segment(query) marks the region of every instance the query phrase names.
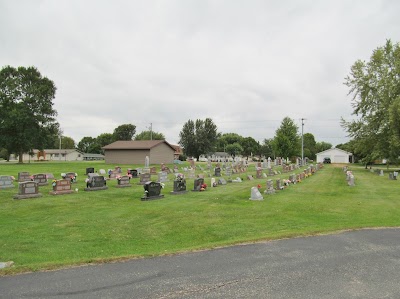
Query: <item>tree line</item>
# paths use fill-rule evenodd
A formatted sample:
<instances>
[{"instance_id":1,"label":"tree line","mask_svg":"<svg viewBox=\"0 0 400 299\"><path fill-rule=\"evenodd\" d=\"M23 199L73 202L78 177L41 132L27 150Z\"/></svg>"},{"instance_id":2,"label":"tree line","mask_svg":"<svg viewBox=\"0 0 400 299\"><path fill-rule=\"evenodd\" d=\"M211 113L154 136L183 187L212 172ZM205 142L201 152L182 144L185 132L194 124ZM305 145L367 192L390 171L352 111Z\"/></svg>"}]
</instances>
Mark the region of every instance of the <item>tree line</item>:
<instances>
[{"instance_id":1,"label":"tree line","mask_svg":"<svg viewBox=\"0 0 400 299\"><path fill-rule=\"evenodd\" d=\"M245 137L235 133L218 133L217 127L210 118L203 120L197 119L196 121L190 120L185 123L179 135L179 145L183 147L186 156L194 157L198 159L201 154L210 155L216 152L225 152L232 156L240 155L248 157L252 156L277 157L290 157L301 156L301 137L298 128L293 120L286 116L282 121L280 126L275 133L275 137L268 139L264 139L261 144L252 137ZM303 134L304 147L304 156L314 160L317 152L323 151L332 147L331 143L321 142L316 142L314 136L310 133Z\"/></svg>"}]
</instances>

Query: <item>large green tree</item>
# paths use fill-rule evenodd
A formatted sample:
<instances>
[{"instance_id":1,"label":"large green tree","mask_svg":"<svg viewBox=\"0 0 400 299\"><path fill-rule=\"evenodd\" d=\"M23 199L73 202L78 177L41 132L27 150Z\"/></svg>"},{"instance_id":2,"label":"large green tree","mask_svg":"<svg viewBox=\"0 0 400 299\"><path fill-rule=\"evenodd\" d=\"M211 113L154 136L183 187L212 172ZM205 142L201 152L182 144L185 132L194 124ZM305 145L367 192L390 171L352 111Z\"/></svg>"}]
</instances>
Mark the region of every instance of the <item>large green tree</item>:
<instances>
[{"instance_id":1,"label":"large green tree","mask_svg":"<svg viewBox=\"0 0 400 299\"><path fill-rule=\"evenodd\" d=\"M156 132L148 130L147 131L143 131L135 136L135 140L165 140L165 136L161 133Z\"/></svg>"},{"instance_id":2,"label":"large green tree","mask_svg":"<svg viewBox=\"0 0 400 299\"><path fill-rule=\"evenodd\" d=\"M222 152L226 151L226 146L230 144L236 143L240 144L242 142L243 138L243 137L236 133L226 133L222 134L218 134L217 138L216 147L216 151L218 151Z\"/></svg>"},{"instance_id":3,"label":"large green tree","mask_svg":"<svg viewBox=\"0 0 400 299\"><path fill-rule=\"evenodd\" d=\"M260 155L260 152L261 146L254 138L250 137L246 137L245 139L244 137L240 143L243 149L242 154L243 155L248 157L254 155Z\"/></svg>"},{"instance_id":4,"label":"large green tree","mask_svg":"<svg viewBox=\"0 0 400 299\"><path fill-rule=\"evenodd\" d=\"M97 153L97 150L98 146L95 138L89 136L85 136L79 142L77 146L77 149L85 153Z\"/></svg>"},{"instance_id":5,"label":"large green tree","mask_svg":"<svg viewBox=\"0 0 400 299\"><path fill-rule=\"evenodd\" d=\"M204 120L197 119L196 121L189 120L184 124L182 129L179 135L180 138L179 143L184 149L184 153L188 156L192 156L198 158L202 154L208 154L214 151L218 135L217 131L217 127L209 117Z\"/></svg>"},{"instance_id":6,"label":"large green tree","mask_svg":"<svg viewBox=\"0 0 400 299\"><path fill-rule=\"evenodd\" d=\"M282 121L280 127L276 131L273 144L275 155L285 158L288 157L290 158L294 156L299 155L301 148L300 138L298 134L298 128L292 119L285 117Z\"/></svg>"},{"instance_id":7,"label":"large green tree","mask_svg":"<svg viewBox=\"0 0 400 299\"><path fill-rule=\"evenodd\" d=\"M225 151L232 156L236 156L242 154L244 149L243 148L239 143L235 142L236 143L229 144L226 146Z\"/></svg>"},{"instance_id":8,"label":"large green tree","mask_svg":"<svg viewBox=\"0 0 400 299\"><path fill-rule=\"evenodd\" d=\"M132 124L123 124L114 129L113 135L114 137L114 141L121 140L125 140L127 141L132 140L132 139L136 132L136 126Z\"/></svg>"},{"instance_id":9,"label":"large green tree","mask_svg":"<svg viewBox=\"0 0 400 299\"><path fill-rule=\"evenodd\" d=\"M271 158L275 158L274 150L273 145L273 138L269 138L271 139L264 139L262 144L260 150L261 155L265 156L266 158L271 157Z\"/></svg>"},{"instance_id":10,"label":"large green tree","mask_svg":"<svg viewBox=\"0 0 400 299\"><path fill-rule=\"evenodd\" d=\"M332 144L330 143L326 143L328 142L320 141L322 142L317 142L316 145L316 153L319 153L332 148Z\"/></svg>"},{"instance_id":11,"label":"large green tree","mask_svg":"<svg viewBox=\"0 0 400 299\"><path fill-rule=\"evenodd\" d=\"M385 45L374 50L368 62L359 60L355 62L351 68L350 75L346 77L345 82L349 89L349 93L352 97L351 103L356 120L346 121L342 119L342 125L347 131L349 136L353 138L356 144L355 146L364 156L363 160L366 164L378 158L386 158L390 161L395 161L398 159L400 150L400 47L399 43L394 44L388 39Z\"/></svg>"},{"instance_id":12,"label":"large green tree","mask_svg":"<svg viewBox=\"0 0 400 299\"><path fill-rule=\"evenodd\" d=\"M53 106L56 90L55 84L50 79L43 77L35 67L20 67L16 68L9 66L5 66L0 71L0 146L6 149L10 153L16 153L19 157L19 163L23 162L23 153L28 152L35 148L43 149L52 135L56 134L59 130L59 126L55 118L57 113Z\"/></svg>"},{"instance_id":13,"label":"large green tree","mask_svg":"<svg viewBox=\"0 0 400 299\"><path fill-rule=\"evenodd\" d=\"M304 153L304 157L308 157L310 159L315 160L317 151L316 150L316 143L314 135L310 133L305 133L303 136Z\"/></svg>"}]
</instances>

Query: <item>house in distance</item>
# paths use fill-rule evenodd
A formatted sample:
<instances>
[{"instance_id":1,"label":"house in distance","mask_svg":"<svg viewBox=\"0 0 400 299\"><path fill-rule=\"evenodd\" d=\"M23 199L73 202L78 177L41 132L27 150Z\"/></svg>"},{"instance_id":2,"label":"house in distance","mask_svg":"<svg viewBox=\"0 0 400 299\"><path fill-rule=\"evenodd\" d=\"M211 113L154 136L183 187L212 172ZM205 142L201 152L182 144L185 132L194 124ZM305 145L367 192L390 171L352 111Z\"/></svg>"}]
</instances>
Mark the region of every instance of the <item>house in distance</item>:
<instances>
[{"instance_id":1,"label":"house in distance","mask_svg":"<svg viewBox=\"0 0 400 299\"><path fill-rule=\"evenodd\" d=\"M144 164L146 156L148 156L151 164L159 164L163 163L168 164L172 164L174 159L175 148L165 140L140 140L138 141L117 141L103 147L105 159L105 163L110 164Z\"/></svg>"}]
</instances>

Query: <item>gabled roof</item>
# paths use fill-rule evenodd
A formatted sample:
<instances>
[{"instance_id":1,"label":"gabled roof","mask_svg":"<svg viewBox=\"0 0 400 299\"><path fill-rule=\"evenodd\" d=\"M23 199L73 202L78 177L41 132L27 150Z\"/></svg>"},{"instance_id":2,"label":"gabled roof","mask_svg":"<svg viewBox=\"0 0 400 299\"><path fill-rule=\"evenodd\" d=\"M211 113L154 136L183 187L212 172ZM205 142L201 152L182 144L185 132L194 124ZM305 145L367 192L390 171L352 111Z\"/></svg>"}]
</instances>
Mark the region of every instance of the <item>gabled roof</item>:
<instances>
[{"instance_id":1,"label":"gabled roof","mask_svg":"<svg viewBox=\"0 0 400 299\"><path fill-rule=\"evenodd\" d=\"M352 153L348 152L338 148L333 148L317 153L316 155L324 154L326 153L334 150L342 152L348 155L352 155Z\"/></svg>"},{"instance_id":2,"label":"gabled roof","mask_svg":"<svg viewBox=\"0 0 400 299\"><path fill-rule=\"evenodd\" d=\"M103 147L102 148L102 149L107 150L148 150L159 145L163 143L167 144L171 149L175 151L175 148L165 140L148 140L128 141L124 141L120 140L112 143Z\"/></svg>"}]
</instances>

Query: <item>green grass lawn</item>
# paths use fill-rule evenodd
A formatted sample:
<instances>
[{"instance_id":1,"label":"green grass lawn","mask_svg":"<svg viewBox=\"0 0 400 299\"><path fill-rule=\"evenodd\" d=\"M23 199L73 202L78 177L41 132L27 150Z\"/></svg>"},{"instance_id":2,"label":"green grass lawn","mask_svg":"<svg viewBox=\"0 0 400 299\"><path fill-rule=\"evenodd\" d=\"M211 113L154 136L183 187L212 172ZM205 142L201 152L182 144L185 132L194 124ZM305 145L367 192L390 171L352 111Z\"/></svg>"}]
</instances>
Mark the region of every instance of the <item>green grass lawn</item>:
<instances>
[{"instance_id":1,"label":"green grass lawn","mask_svg":"<svg viewBox=\"0 0 400 299\"><path fill-rule=\"evenodd\" d=\"M390 181L386 172L383 178L358 166L350 166L356 178L356 187L347 186L344 173L340 167L328 164L314 175L273 195L264 195L264 201L250 201L250 187L262 184L261 192L266 188L266 179L233 183L199 192L189 192L184 195L171 195L173 174L169 175L170 180L162 191L165 199L150 201L141 201L143 186L137 185L138 179L133 179L131 188L116 188L116 181L108 182L109 189L104 191L84 192L85 167L94 167L96 171L115 167L101 162L45 162L20 165L2 162L0 166L0 175L16 175L21 171L28 171L32 174L45 172L52 173L59 179L61 172L78 172L78 183L72 186L80 191L70 194L57 196L49 195L52 186L39 187L43 198L19 200L13 200L13 195L17 194L18 188L0 190L0 261L14 261L14 267L0 271L0 275L55 268L86 263L107 261L127 258L160 255L241 243L331 232L341 230L368 227L400 227L400 181ZM187 190L193 189L193 179L187 179ZM124 171L136 165L120 165ZM255 176L255 170L253 165L248 171ZM288 173L279 175L280 178L288 178ZM208 177L204 181L209 185L210 181ZM244 180L247 174L240 174Z\"/></svg>"}]
</instances>

